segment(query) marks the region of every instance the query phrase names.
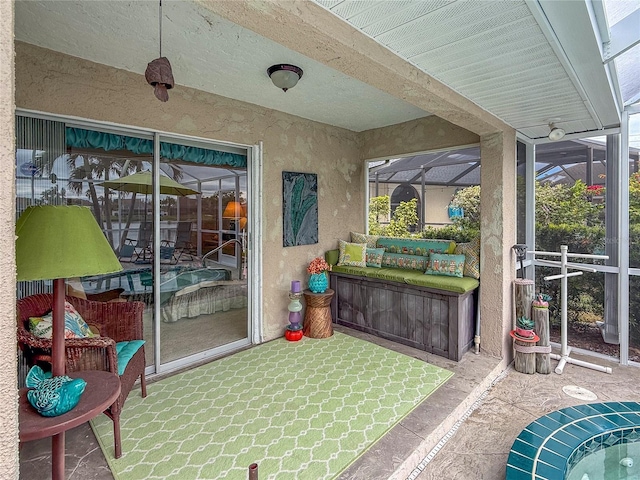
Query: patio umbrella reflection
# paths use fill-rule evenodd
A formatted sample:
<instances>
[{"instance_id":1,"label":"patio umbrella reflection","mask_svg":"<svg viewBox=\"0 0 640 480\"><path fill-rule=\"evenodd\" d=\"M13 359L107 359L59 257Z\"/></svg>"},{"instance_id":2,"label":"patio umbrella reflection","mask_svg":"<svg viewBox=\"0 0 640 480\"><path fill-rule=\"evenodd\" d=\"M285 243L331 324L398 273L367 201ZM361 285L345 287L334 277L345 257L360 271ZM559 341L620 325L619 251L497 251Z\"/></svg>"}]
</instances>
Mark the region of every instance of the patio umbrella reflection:
<instances>
[{"instance_id":1,"label":"patio umbrella reflection","mask_svg":"<svg viewBox=\"0 0 640 480\"><path fill-rule=\"evenodd\" d=\"M153 193L152 182L152 172L148 171L144 171L116 179L102 182L101 186L110 188L114 190L145 194L145 195ZM161 174L160 177L160 194L184 196L199 194L200 192L185 186L166 176Z\"/></svg>"},{"instance_id":2,"label":"patio umbrella reflection","mask_svg":"<svg viewBox=\"0 0 640 480\"><path fill-rule=\"evenodd\" d=\"M112 180L104 181L100 185L114 190L126 192L145 194L145 205L144 224L146 224L146 216L147 212L146 201L146 195L153 193L153 177L151 171L143 171L137 173ZM166 195L185 196L200 194L200 192L185 186L167 176L160 174L160 194ZM128 224L123 237L123 241L127 234Z\"/></svg>"}]
</instances>

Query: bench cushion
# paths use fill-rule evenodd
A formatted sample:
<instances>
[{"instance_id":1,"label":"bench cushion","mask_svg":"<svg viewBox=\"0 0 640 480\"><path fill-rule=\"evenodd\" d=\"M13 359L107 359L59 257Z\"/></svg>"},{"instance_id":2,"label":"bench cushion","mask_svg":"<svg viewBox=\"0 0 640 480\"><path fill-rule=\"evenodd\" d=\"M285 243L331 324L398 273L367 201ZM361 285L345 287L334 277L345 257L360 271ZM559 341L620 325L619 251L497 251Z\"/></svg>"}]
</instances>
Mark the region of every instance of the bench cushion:
<instances>
[{"instance_id":1,"label":"bench cushion","mask_svg":"<svg viewBox=\"0 0 640 480\"><path fill-rule=\"evenodd\" d=\"M454 277L431 275L427 275L420 271L416 271L393 268L352 267L346 266L333 266L332 272L371 278L376 278L382 280L388 280L411 285L420 286L448 291L456 293L465 293L476 289L479 285L479 281L469 277Z\"/></svg>"}]
</instances>

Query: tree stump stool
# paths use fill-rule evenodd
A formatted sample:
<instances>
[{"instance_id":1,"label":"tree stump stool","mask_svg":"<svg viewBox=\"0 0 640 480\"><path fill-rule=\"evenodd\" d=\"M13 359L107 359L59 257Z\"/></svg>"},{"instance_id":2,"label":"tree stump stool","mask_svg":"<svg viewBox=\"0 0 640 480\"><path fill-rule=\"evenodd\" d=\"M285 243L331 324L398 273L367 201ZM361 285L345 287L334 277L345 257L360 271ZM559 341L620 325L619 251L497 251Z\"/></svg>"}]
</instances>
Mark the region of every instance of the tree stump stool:
<instances>
[{"instance_id":1,"label":"tree stump stool","mask_svg":"<svg viewBox=\"0 0 640 480\"><path fill-rule=\"evenodd\" d=\"M549 318L549 311L547 307L536 307L534 303L532 310L532 318L535 322L535 330L541 340L536 344L539 346L548 348L548 352L544 353L536 353L536 373L547 374L551 373L551 369L550 354L551 350L550 343Z\"/></svg>"},{"instance_id":2,"label":"tree stump stool","mask_svg":"<svg viewBox=\"0 0 640 480\"><path fill-rule=\"evenodd\" d=\"M514 347L515 351L514 360L514 369L521 373L532 374L536 374L536 352L538 348L535 343L541 339L536 335L529 339L522 338L516 334L514 329L510 333L514 341Z\"/></svg>"},{"instance_id":3,"label":"tree stump stool","mask_svg":"<svg viewBox=\"0 0 640 480\"><path fill-rule=\"evenodd\" d=\"M314 293L309 290L303 291L306 304L306 308L303 325L303 334L308 337L313 338L326 338L332 336L333 332L331 310L331 303L334 293L333 289L328 289L323 293Z\"/></svg>"}]
</instances>

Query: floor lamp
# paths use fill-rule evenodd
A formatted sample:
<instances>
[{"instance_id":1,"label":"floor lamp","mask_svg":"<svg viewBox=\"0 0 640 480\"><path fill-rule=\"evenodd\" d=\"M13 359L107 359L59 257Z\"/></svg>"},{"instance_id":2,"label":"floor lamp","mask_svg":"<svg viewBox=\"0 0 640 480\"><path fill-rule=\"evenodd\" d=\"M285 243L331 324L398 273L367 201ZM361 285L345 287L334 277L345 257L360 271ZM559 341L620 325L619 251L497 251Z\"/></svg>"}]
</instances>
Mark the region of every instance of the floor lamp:
<instances>
[{"instance_id":1,"label":"floor lamp","mask_svg":"<svg viewBox=\"0 0 640 480\"><path fill-rule=\"evenodd\" d=\"M122 267L89 208L78 206L32 206L25 210L16 223L16 264L18 281L53 280L52 341L51 363L53 376L65 375L65 313L64 309L65 293L65 278L104 274L121 271ZM58 471L64 475L64 432L53 437L52 442L54 479ZM55 458L59 458L62 465L56 465ZM56 451L63 454L55 455Z\"/></svg>"}]
</instances>

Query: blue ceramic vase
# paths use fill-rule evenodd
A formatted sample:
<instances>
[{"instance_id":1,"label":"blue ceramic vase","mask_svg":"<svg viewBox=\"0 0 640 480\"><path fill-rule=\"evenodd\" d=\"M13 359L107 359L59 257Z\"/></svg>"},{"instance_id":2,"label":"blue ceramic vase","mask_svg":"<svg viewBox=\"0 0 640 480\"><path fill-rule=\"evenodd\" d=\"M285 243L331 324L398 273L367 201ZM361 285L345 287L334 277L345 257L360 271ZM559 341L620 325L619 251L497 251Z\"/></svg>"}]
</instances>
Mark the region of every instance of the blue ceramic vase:
<instances>
[{"instance_id":1,"label":"blue ceramic vase","mask_svg":"<svg viewBox=\"0 0 640 480\"><path fill-rule=\"evenodd\" d=\"M309 289L314 293L324 293L328 287L328 281L327 276L324 272L319 274L311 274L308 284Z\"/></svg>"}]
</instances>

